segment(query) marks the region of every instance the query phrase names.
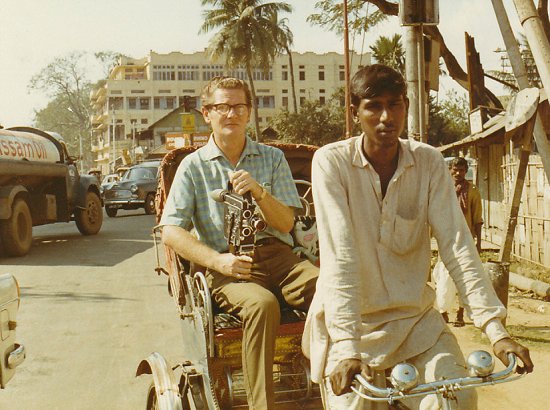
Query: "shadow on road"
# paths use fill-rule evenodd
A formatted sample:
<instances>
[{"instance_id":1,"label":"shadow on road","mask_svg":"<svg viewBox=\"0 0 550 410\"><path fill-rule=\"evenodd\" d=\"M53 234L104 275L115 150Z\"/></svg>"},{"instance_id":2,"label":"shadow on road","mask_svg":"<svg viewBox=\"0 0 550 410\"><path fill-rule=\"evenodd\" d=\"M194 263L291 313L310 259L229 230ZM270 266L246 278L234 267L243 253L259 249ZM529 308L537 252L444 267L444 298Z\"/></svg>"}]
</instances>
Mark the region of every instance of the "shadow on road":
<instances>
[{"instance_id":1,"label":"shadow on road","mask_svg":"<svg viewBox=\"0 0 550 410\"><path fill-rule=\"evenodd\" d=\"M79 233L74 223L45 225L33 228L33 245L30 251L26 256L17 258L0 256L0 260L3 265L28 266L114 266L128 259L153 247L152 228L155 222L153 216L147 215L122 215L115 218L105 218L103 227L97 235L85 236Z\"/></svg>"},{"instance_id":2,"label":"shadow on road","mask_svg":"<svg viewBox=\"0 0 550 410\"><path fill-rule=\"evenodd\" d=\"M21 296L26 299L30 298L39 299L50 299L54 301L63 302L68 300L73 301L103 302L108 301L136 301L136 299L114 297L104 293L86 293L64 292L63 291L57 292L44 292L38 293L32 291L33 287L21 287Z\"/></svg>"}]
</instances>

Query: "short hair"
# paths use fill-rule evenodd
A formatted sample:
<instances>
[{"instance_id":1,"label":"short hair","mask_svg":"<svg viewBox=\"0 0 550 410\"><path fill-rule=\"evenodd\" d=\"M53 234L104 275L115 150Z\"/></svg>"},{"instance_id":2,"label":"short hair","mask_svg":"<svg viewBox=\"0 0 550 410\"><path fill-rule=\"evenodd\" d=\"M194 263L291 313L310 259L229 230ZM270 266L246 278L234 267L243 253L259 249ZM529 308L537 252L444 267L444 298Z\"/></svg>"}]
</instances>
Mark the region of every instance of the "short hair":
<instances>
[{"instance_id":1,"label":"short hair","mask_svg":"<svg viewBox=\"0 0 550 410\"><path fill-rule=\"evenodd\" d=\"M449 164L449 168L456 167L465 167L466 170L468 170L469 166L468 162L465 158L461 157L456 157L452 159Z\"/></svg>"},{"instance_id":2,"label":"short hair","mask_svg":"<svg viewBox=\"0 0 550 410\"><path fill-rule=\"evenodd\" d=\"M210 105L212 96L216 89L240 89L244 91L247 105L251 107L252 99L250 90L247 83L244 81L236 78L230 77L218 76L211 79L203 88L201 94L201 102L202 106L206 106Z\"/></svg>"},{"instance_id":3,"label":"short hair","mask_svg":"<svg viewBox=\"0 0 550 410\"><path fill-rule=\"evenodd\" d=\"M375 97L387 93L404 96L406 99L407 86L403 75L394 69L388 66L380 64L373 64L359 69L352 78L350 86L351 102L353 105L358 106L362 99Z\"/></svg>"}]
</instances>

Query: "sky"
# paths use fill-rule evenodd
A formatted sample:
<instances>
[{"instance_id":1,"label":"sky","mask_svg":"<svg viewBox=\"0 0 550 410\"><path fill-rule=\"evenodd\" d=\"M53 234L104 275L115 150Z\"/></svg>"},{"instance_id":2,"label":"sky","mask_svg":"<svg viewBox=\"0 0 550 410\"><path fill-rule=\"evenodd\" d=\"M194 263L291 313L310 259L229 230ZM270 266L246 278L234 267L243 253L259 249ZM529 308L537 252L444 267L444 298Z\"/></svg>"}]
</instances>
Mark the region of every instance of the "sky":
<instances>
[{"instance_id":1,"label":"sky","mask_svg":"<svg viewBox=\"0 0 550 410\"><path fill-rule=\"evenodd\" d=\"M0 123L6 127L32 124L35 111L44 108L48 101L48 96L28 88L30 79L55 58L76 51L96 52L101 51L114 51L136 58L143 58L152 50L158 53L168 53L172 51L187 53L203 50L213 34L199 34L202 18L201 0L0 0ZM490 0L440 0L440 29L450 50L454 53L465 70L465 48L464 31L474 36L483 67L487 70L500 68L500 55L493 50L504 47ZM294 34L294 50L300 52L310 51L321 53L332 51L343 53L343 39L337 35L307 22L307 17L316 11L314 6L317 0L287 0L294 8L293 14L288 15L289 25ZM376 28L364 38L350 38L350 44L357 52L366 51L379 35L389 36L403 32L397 17L390 17L389 21ZM512 26L516 34L521 29L512 0L504 0ZM440 90L442 97L450 89L457 88L451 80L442 80ZM90 69L89 79L95 81L102 74L99 70ZM494 91L502 88L488 80L485 84Z\"/></svg>"}]
</instances>

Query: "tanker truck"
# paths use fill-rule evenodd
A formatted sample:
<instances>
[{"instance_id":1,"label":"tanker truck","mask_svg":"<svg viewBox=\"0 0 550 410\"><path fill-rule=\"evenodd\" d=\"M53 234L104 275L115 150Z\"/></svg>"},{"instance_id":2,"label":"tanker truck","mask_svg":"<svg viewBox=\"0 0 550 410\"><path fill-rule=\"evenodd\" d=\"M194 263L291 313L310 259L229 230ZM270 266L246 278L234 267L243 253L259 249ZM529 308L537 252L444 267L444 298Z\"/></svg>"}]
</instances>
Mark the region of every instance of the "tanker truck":
<instances>
[{"instance_id":1,"label":"tanker truck","mask_svg":"<svg viewBox=\"0 0 550 410\"><path fill-rule=\"evenodd\" d=\"M78 229L83 235L91 235L99 233L103 220L102 205L97 178L89 175L80 175L76 166L76 159L68 154L65 143L58 134L29 127L13 127L6 129L0 129L0 253L10 256L22 256L28 253L32 244L32 227L50 223L75 221Z\"/></svg>"}]
</instances>

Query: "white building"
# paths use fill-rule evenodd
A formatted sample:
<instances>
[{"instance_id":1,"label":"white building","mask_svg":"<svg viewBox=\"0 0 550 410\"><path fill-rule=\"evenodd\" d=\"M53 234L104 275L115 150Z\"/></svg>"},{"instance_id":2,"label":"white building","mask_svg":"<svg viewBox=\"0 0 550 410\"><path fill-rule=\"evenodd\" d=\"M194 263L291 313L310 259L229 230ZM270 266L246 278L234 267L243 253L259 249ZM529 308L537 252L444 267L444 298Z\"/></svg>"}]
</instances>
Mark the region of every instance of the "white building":
<instances>
[{"instance_id":1,"label":"white building","mask_svg":"<svg viewBox=\"0 0 550 410\"><path fill-rule=\"evenodd\" d=\"M162 136L153 141L139 141L135 136L185 102L184 97L190 98L191 107L200 108L200 93L204 84L214 76L229 75L247 80L245 68L227 71L221 63L212 63L203 52L188 54L177 52L158 54L152 51L147 56L140 59L121 57L102 87L91 92L93 138L92 151L96 157L97 165L105 174L113 168L113 159L132 151L132 147L141 146L140 150L151 150L164 143ZM292 53L297 103L298 107L307 100L318 100L322 103L330 98L336 90L344 85L344 65L343 54L332 52L323 54L307 53ZM258 106L260 126L265 128L273 116L281 109L293 107L291 81L288 56L282 55L277 57L270 71L265 73L258 70L253 73ZM355 72L359 66L370 64L370 54L352 54L351 61L351 73Z\"/></svg>"}]
</instances>

